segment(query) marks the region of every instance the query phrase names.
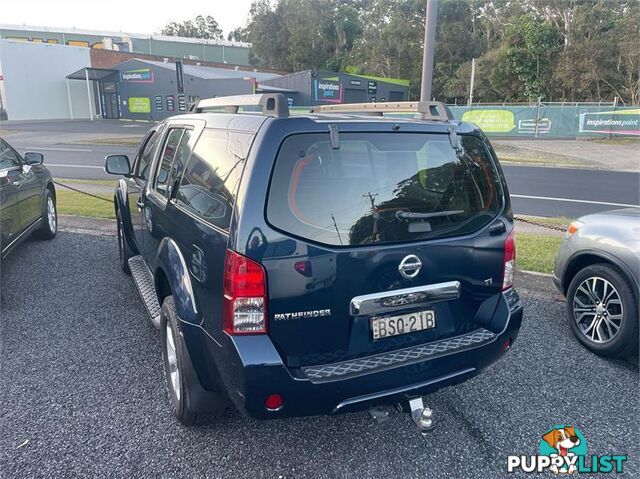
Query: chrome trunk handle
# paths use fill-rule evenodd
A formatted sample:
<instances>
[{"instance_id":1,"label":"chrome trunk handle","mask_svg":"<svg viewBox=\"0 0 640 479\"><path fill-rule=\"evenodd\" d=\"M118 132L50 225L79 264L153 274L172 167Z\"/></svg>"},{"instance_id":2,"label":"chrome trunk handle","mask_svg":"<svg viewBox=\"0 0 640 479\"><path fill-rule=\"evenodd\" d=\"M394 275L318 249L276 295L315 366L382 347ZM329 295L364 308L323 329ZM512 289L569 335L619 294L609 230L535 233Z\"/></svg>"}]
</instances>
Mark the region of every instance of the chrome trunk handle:
<instances>
[{"instance_id":1,"label":"chrome trunk handle","mask_svg":"<svg viewBox=\"0 0 640 479\"><path fill-rule=\"evenodd\" d=\"M461 285L459 281L446 282L403 289L358 296L354 297L350 303L350 312L351 316L365 315L377 315L409 308L414 308L448 300L457 299L460 295L460 289Z\"/></svg>"}]
</instances>

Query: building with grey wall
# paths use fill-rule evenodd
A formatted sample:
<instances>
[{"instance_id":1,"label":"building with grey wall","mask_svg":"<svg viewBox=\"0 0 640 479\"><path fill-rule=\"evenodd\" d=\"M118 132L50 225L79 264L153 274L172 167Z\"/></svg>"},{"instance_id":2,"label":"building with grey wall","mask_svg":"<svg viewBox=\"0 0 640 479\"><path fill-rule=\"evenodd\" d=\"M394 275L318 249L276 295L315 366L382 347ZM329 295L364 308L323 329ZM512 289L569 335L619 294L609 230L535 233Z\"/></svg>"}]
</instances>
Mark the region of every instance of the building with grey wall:
<instances>
[{"instance_id":1,"label":"building with grey wall","mask_svg":"<svg viewBox=\"0 0 640 479\"><path fill-rule=\"evenodd\" d=\"M110 70L102 70L103 75L97 80L98 86L101 116L105 118L118 118L152 120L156 121L174 115L186 112L189 105L202 98L254 93L258 82L275 78L279 75L272 73L190 65L169 61L165 62L137 59L132 59L115 66ZM76 78L81 79L83 72L76 72ZM94 72L100 69L90 69Z\"/></svg>"},{"instance_id":2,"label":"building with grey wall","mask_svg":"<svg viewBox=\"0 0 640 479\"><path fill-rule=\"evenodd\" d=\"M260 87L262 91L282 91L288 98L291 106L306 106L339 103L364 103L371 102L404 101L409 99L409 82L405 80L351 74L340 72L307 70L262 81Z\"/></svg>"},{"instance_id":3,"label":"building with grey wall","mask_svg":"<svg viewBox=\"0 0 640 479\"><path fill-rule=\"evenodd\" d=\"M0 109L4 109L9 120L77 118L89 118L90 99L95 102L95 93L92 87L87 91L87 84L79 82L68 82L64 79L68 73L90 64L89 49L50 44L25 43L0 40Z\"/></svg>"},{"instance_id":4,"label":"building with grey wall","mask_svg":"<svg viewBox=\"0 0 640 479\"><path fill-rule=\"evenodd\" d=\"M250 43L212 39L200 39L155 35L66 28L62 28L22 25L7 25L0 24L0 39L37 43L44 43L100 49L107 49L128 52L221 63L236 65L250 65L249 60Z\"/></svg>"}]
</instances>

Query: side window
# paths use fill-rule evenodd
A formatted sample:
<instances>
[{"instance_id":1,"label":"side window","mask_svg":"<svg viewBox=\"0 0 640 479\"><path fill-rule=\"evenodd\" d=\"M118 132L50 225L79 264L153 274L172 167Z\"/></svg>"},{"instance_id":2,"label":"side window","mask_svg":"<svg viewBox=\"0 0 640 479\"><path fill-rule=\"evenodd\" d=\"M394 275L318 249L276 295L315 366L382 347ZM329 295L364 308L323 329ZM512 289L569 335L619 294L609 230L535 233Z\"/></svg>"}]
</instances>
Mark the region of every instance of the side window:
<instances>
[{"instance_id":1,"label":"side window","mask_svg":"<svg viewBox=\"0 0 640 479\"><path fill-rule=\"evenodd\" d=\"M145 180L149 180L150 169L155 152L162 136L161 131L156 131L149 137L138 158L138 163L136 171L137 176L138 176Z\"/></svg>"},{"instance_id":2,"label":"side window","mask_svg":"<svg viewBox=\"0 0 640 479\"><path fill-rule=\"evenodd\" d=\"M164 145L155 177L155 181L153 186L155 190L161 193L162 195L167 196L168 185L170 180L172 166L180 148L182 138L185 130L181 128L174 128L169 130Z\"/></svg>"},{"instance_id":3,"label":"side window","mask_svg":"<svg viewBox=\"0 0 640 479\"><path fill-rule=\"evenodd\" d=\"M223 229L228 229L238 184L241 177L246 152L239 148L235 148L230 143L227 132L205 129L197 143L188 162L177 193L177 203L209 222ZM246 135L249 140L251 135Z\"/></svg>"},{"instance_id":4,"label":"side window","mask_svg":"<svg viewBox=\"0 0 640 479\"><path fill-rule=\"evenodd\" d=\"M20 158L17 154L7 143L0 139L0 170L20 166L21 162Z\"/></svg>"}]
</instances>

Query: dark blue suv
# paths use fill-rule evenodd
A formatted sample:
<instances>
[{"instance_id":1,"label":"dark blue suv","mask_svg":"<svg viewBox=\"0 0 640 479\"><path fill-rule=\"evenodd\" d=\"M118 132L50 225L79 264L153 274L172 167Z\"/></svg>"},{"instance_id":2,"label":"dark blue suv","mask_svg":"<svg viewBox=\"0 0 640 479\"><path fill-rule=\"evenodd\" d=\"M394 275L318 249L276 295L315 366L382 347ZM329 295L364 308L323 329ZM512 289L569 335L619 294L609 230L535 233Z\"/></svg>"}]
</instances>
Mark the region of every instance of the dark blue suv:
<instances>
[{"instance_id":1,"label":"dark blue suv","mask_svg":"<svg viewBox=\"0 0 640 479\"><path fill-rule=\"evenodd\" d=\"M318 106L308 114L290 115L284 95L268 94L202 100L190 114L173 117L155 126L145 137L133 162L121 155L107 156L106 171L123 175L115 194L121 268L132 275L155 326L161 329L164 364L173 410L180 421L191 425L199 413L221 411L229 401L242 412L258 418L327 414L365 409L377 405L409 403L413 413L421 410L421 397L440 388L467 380L506 351L519 333L523 306L512 287L515 263L513 220L506 183L491 145L476 125L450 120L445 106L436 102ZM427 415L413 419L427 428L432 425Z\"/></svg>"}]
</instances>

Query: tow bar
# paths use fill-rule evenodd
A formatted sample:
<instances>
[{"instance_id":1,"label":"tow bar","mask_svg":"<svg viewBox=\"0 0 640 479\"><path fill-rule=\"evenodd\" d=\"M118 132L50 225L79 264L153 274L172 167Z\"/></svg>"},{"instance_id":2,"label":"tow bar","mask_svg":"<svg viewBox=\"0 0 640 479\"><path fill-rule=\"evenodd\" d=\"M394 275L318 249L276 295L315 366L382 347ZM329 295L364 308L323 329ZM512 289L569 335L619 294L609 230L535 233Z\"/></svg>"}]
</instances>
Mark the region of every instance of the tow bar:
<instances>
[{"instance_id":1,"label":"tow bar","mask_svg":"<svg viewBox=\"0 0 640 479\"><path fill-rule=\"evenodd\" d=\"M423 399L421 397L409 400L409 405L412 419L416 425L420 433L425 434L434 428L433 415L433 411L428 407L424 405Z\"/></svg>"}]
</instances>

